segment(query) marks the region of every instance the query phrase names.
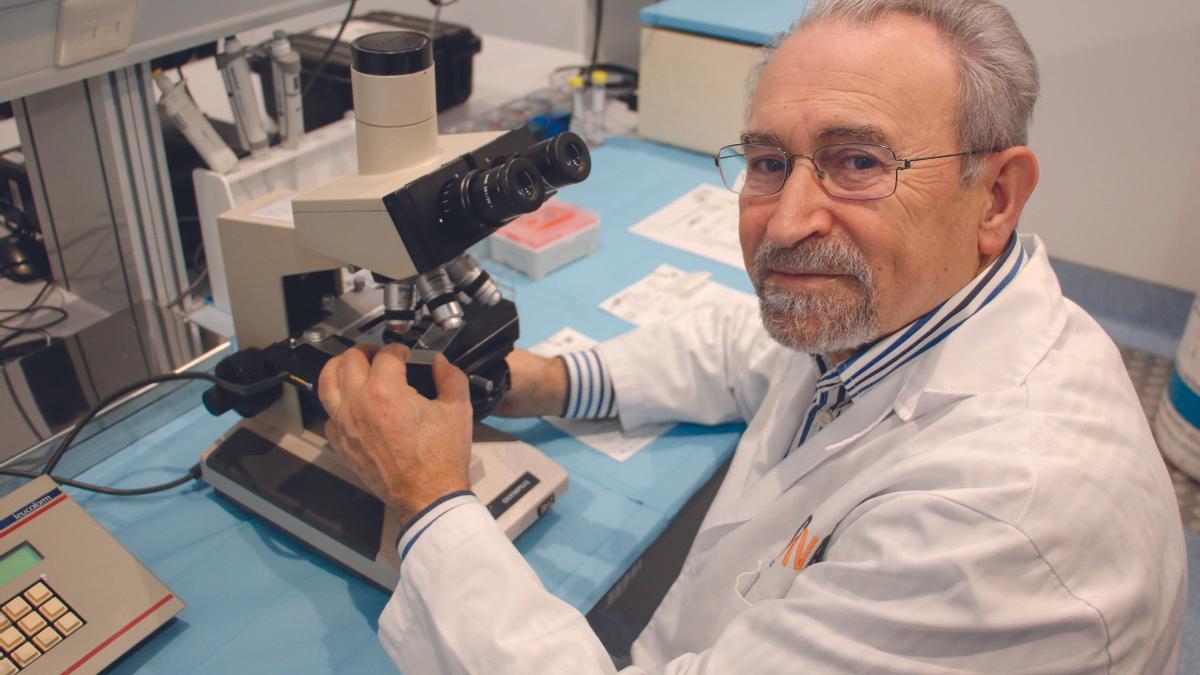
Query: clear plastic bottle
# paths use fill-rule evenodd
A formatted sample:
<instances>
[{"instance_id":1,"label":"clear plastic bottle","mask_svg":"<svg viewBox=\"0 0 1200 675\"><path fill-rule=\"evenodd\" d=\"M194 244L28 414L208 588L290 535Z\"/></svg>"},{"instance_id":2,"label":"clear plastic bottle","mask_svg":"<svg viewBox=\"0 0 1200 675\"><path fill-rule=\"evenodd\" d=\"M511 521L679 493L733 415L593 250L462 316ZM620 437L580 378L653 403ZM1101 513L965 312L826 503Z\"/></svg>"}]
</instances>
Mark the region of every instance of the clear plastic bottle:
<instances>
[{"instance_id":1,"label":"clear plastic bottle","mask_svg":"<svg viewBox=\"0 0 1200 675\"><path fill-rule=\"evenodd\" d=\"M589 123L591 135L585 138L589 145L594 146L602 145L606 139L605 111L607 102L606 94L607 74L604 70L593 70L591 74L590 107L590 116Z\"/></svg>"},{"instance_id":2,"label":"clear plastic bottle","mask_svg":"<svg viewBox=\"0 0 1200 675\"><path fill-rule=\"evenodd\" d=\"M570 124L570 130L588 141L590 122L590 112L585 103L584 77L577 74L568 78L568 89L571 95L572 103L572 112Z\"/></svg>"}]
</instances>

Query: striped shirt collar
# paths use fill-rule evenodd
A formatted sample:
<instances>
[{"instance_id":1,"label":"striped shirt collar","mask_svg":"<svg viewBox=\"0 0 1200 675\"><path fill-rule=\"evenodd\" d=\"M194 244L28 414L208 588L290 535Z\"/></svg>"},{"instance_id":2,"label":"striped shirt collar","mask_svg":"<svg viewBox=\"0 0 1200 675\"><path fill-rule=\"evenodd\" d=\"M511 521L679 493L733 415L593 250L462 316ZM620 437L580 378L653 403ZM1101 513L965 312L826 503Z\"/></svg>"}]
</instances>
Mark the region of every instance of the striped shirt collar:
<instances>
[{"instance_id":1,"label":"striped shirt collar","mask_svg":"<svg viewBox=\"0 0 1200 675\"><path fill-rule=\"evenodd\" d=\"M1015 232L1004 251L992 264L953 296L903 328L877 341L831 368L821 355L814 356L820 374L813 400L819 400L824 392L826 401L850 402L943 340L960 325L989 303L1014 279L1028 258Z\"/></svg>"}]
</instances>

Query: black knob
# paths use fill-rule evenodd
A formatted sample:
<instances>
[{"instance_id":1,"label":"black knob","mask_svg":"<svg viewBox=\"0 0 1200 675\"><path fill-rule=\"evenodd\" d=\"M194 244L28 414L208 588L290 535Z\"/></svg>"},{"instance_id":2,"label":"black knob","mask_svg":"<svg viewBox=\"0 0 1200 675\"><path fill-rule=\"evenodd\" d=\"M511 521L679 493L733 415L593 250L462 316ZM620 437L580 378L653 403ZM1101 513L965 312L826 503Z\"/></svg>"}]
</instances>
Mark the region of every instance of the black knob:
<instances>
[{"instance_id":1,"label":"black knob","mask_svg":"<svg viewBox=\"0 0 1200 675\"><path fill-rule=\"evenodd\" d=\"M233 404L226 392L218 387L215 386L205 391L202 395L202 402L207 411L214 416L219 416L232 409Z\"/></svg>"},{"instance_id":2,"label":"black knob","mask_svg":"<svg viewBox=\"0 0 1200 675\"><path fill-rule=\"evenodd\" d=\"M352 68L362 74L381 76L407 75L425 70L433 65L432 42L427 34L411 31L386 31L361 36L352 43Z\"/></svg>"}]
</instances>

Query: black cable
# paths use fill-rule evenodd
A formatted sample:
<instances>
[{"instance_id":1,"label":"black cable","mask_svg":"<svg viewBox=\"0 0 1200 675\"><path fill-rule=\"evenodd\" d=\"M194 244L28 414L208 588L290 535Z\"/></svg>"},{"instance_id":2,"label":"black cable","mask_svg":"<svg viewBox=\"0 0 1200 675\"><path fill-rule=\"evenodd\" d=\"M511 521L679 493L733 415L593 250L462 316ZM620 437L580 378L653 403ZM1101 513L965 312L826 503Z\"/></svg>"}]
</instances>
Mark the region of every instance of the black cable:
<instances>
[{"instance_id":1,"label":"black cable","mask_svg":"<svg viewBox=\"0 0 1200 675\"><path fill-rule=\"evenodd\" d=\"M90 409L86 415L79 421L54 451L44 468L43 473L49 474L54 470L64 454L68 451L84 427L106 408L120 399L149 385L182 380L200 380L220 385L222 381L214 375L201 372L184 372L180 373L169 373L155 376L133 383L121 388L101 401Z\"/></svg>"},{"instance_id":2,"label":"black cable","mask_svg":"<svg viewBox=\"0 0 1200 675\"><path fill-rule=\"evenodd\" d=\"M596 69L600 42L603 11L603 0L594 0L596 4L596 8L594 22L594 32L591 57L588 69L589 80L592 72Z\"/></svg>"},{"instance_id":3,"label":"black cable","mask_svg":"<svg viewBox=\"0 0 1200 675\"><path fill-rule=\"evenodd\" d=\"M125 396L153 384L185 380L197 380L209 382L235 394L248 395L260 392L280 384L288 379L288 373L283 371L253 384L241 385L229 382L209 373L188 371L177 373L169 373L153 376L126 386L111 394L97 404L78 422L51 456L43 470L46 474L51 473L63 456L70 448L84 427L106 408Z\"/></svg>"},{"instance_id":4,"label":"black cable","mask_svg":"<svg viewBox=\"0 0 1200 675\"><path fill-rule=\"evenodd\" d=\"M428 0L435 8L433 17L430 25L429 34L431 41L436 40L436 35L440 22L440 16L442 8L458 1L459 0Z\"/></svg>"},{"instance_id":5,"label":"black cable","mask_svg":"<svg viewBox=\"0 0 1200 675\"><path fill-rule=\"evenodd\" d=\"M302 100L306 98L310 90L321 76L323 69L331 54L339 42L342 35L351 18L357 2L357 0L350 0L346 14L336 34L330 42L324 53L319 60L309 81L302 91L301 96Z\"/></svg>"},{"instance_id":6,"label":"black cable","mask_svg":"<svg viewBox=\"0 0 1200 675\"><path fill-rule=\"evenodd\" d=\"M27 310L2 319L0 319L0 328L11 331L22 332L36 332L57 325L68 318L69 314L64 308L45 305L34 307ZM7 323L21 316L28 315L33 315L41 312L47 312L58 313L58 317L44 324L33 326L24 325L20 326L14 326Z\"/></svg>"},{"instance_id":7,"label":"black cable","mask_svg":"<svg viewBox=\"0 0 1200 675\"><path fill-rule=\"evenodd\" d=\"M11 331L10 334L0 339L0 349L6 348L12 341L20 337L34 333L38 333L48 337L50 335L46 329L59 324L66 320L69 316L67 312L60 308L46 307L41 309L52 310L60 312L61 316L46 323L37 326L27 327L15 327L0 323L0 328ZM49 345L49 337L45 342Z\"/></svg>"},{"instance_id":8,"label":"black cable","mask_svg":"<svg viewBox=\"0 0 1200 675\"><path fill-rule=\"evenodd\" d=\"M38 305L42 298L51 287L52 283L48 281L43 283L42 287L35 296L33 300L29 304L22 308L17 309L5 308L0 308L0 312L9 313L14 315L1 320L10 320L16 316L26 313L34 307Z\"/></svg>"},{"instance_id":9,"label":"black cable","mask_svg":"<svg viewBox=\"0 0 1200 675\"><path fill-rule=\"evenodd\" d=\"M88 491L115 496L136 496L150 494L174 488L200 478L201 472L201 465L197 463L190 468L186 475L165 483L138 488L117 488L97 485L60 476L49 475L55 482ZM0 475L6 475L25 478L35 478L45 473L19 469L0 468Z\"/></svg>"},{"instance_id":10,"label":"black cable","mask_svg":"<svg viewBox=\"0 0 1200 675\"><path fill-rule=\"evenodd\" d=\"M53 338L47 331L40 331L42 338L38 340L28 340L11 344L5 344L0 347L0 364L4 364L13 359L17 359L22 358L52 344Z\"/></svg>"},{"instance_id":11,"label":"black cable","mask_svg":"<svg viewBox=\"0 0 1200 675\"><path fill-rule=\"evenodd\" d=\"M195 280L174 299L167 303L166 307L171 308L178 305L181 310L185 310L182 304L184 300L191 296L196 289L207 279L209 273L207 267L199 273Z\"/></svg>"},{"instance_id":12,"label":"black cable","mask_svg":"<svg viewBox=\"0 0 1200 675\"><path fill-rule=\"evenodd\" d=\"M69 478L53 475L53 471L66 453L72 446L84 427L100 413L127 395L151 385L174 381L193 380L206 381L237 394L248 395L260 392L282 383L289 375L284 371L253 384L242 385L229 382L209 373L190 372L170 373L150 377L123 387L106 397L90 409L76 424L51 455L42 470L37 472L23 469L0 468L0 474L28 478L35 478L41 475L48 475L56 482L81 489L117 496L135 496L164 491L200 478L200 463L191 467L186 475L165 483L137 488L116 488L96 485Z\"/></svg>"},{"instance_id":13,"label":"black cable","mask_svg":"<svg viewBox=\"0 0 1200 675\"><path fill-rule=\"evenodd\" d=\"M0 329L9 330L10 334L0 339L0 348L6 347L9 343L21 336L31 333L45 333L46 329L59 324L66 320L70 316L64 308L43 305L39 304L53 285L49 282L44 282L42 287L29 304L21 308L1 308L0 313L9 314L0 319ZM59 313L58 317L43 324L31 326L13 326L8 323L24 315L35 313L45 311Z\"/></svg>"},{"instance_id":14,"label":"black cable","mask_svg":"<svg viewBox=\"0 0 1200 675\"><path fill-rule=\"evenodd\" d=\"M14 203L6 198L0 198L0 214L3 218L3 223L11 232L15 234L23 232L30 235L36 234L37 230L32 224L28 215Z\"/></svg>"}]
</instances>

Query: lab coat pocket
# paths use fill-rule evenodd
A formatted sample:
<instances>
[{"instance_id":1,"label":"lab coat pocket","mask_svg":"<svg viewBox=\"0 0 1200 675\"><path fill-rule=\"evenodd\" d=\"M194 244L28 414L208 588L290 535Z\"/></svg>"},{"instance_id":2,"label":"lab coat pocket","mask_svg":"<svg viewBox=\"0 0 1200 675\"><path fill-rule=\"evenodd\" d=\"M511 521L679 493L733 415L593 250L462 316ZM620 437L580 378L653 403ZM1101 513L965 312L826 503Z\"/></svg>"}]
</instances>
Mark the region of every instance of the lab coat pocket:
<instances>
[{"instance_id":1,"label":"lab coat pocket","mask_svg":"<svg viewBox=\"0 0 1200 675\"><path fill-rule=\"evenodd\" d=\"M744 607L749 607L752 603L749 596L751 590L757 582L763 571L763 562L759 560L754 570L745 572L738 575L735 580L734 589L738 599Z\"/></svg>"}]
</instances>

